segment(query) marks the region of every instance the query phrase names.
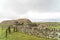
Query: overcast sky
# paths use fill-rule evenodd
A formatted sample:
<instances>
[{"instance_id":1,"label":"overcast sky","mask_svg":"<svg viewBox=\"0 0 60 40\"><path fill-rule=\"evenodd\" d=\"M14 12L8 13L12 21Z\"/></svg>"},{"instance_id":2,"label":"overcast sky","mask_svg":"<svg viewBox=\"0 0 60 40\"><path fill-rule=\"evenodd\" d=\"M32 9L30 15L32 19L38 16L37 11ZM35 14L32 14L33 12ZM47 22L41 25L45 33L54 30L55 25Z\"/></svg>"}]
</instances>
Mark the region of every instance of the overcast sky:
<instances>
[{"instance_id":1,"label":"overcast sky","mask_svg":"<svg viewBox=\"0 0 60 40\"><path fill-rule=\"evenodd\" d=\"M53 21L55 20L56 21L60 21L60 0L0 0L0 21L14 19L23 18L27 18L33 21L51 21L49 20ZM43 19L45 20L42 20Z\"/></svg>"}]
</instances>

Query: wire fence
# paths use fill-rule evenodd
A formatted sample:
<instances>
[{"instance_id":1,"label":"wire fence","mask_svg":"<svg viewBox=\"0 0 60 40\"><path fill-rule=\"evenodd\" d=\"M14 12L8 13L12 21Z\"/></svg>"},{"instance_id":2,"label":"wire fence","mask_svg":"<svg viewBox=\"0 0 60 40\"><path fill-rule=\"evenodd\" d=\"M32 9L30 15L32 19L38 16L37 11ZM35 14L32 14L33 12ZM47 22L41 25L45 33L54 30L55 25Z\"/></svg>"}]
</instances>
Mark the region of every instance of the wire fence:
<instances>
[{"instance_id":1,"label":"wire fence","mask_svg":"<svg viewBox=\"0 0 60 40\"><path fill-rule=\"evenodd\" d=\"M5 39L7 38L8 34L8 30L4 28L0 28L0 40Z\"/></svg>"},{"instance_id":2,"label":"wire fence","mask_svg":"<svg viewBox=\"0 0 60 40\"><path fill-rule=\"evenodd\" d=\"M11 27L12 26L9 26L6 28L1 27L0 30L0 40L5 39L7 40L8 35L14 31L15 32L17 32L17 27L13 27L13 31Z\"/></svg>"}]
</instances>

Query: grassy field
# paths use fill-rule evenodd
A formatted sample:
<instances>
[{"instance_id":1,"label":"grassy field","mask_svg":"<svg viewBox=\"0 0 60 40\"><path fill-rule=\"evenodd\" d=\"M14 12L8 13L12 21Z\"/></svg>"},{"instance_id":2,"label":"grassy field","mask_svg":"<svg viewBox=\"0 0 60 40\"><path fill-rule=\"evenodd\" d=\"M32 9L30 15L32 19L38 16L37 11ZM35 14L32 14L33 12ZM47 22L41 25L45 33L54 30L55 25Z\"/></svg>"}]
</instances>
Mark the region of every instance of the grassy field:
<instances>
[{"instance_id":1,"label":"grassy field","mask_svg":"<svg viewBox=\"0 0 60 40\"><path fill-rule=\"evenodd\" d=\"M50 26L47 28L56 28L56 29L60 28L60 26Z\"/></svg>"},{"instance_id":2,"label":"grassy field","mask_svg":"<svg viewBox=\"0 0 60 40\"><path fill-rule=\"evenodd\" d=\"M60 28L60 22L35 22L33 23L40 24L46 24L51 26L48 26L48 28ZM54 25L52 27L51 23L52 24ZM55 26L56 25L58 26Z\"/></svg>"},{"instance_id":3,"label":"grassy field","mask_svg":"<svg viewBox=\"0 0 60 40\"><path fill-rule=\"evenodd\" d=\"M4 39L5 37L5 29L2 30L2 28L0 28L0 40L6 40Z\"/></svg>"}]
</instances>

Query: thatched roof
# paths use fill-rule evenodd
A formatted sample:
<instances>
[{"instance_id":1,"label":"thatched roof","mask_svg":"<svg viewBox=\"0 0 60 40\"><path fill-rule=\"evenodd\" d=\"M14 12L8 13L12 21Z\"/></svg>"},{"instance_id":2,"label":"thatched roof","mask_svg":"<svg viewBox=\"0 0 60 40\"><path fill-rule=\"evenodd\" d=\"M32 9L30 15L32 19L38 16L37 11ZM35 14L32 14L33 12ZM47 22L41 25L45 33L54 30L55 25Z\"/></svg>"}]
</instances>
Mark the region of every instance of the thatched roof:
<instances>
[{"instance_id":1,"label":"thatched roof","mask_svg":"<svg viewBox=\"0 0 60 40\"><path fill-rule=\"evenodd\" d=\"M16 21L17 20L7 20L2 22L1 23L1 24L12 25L14 25Z\"/></svg>"},{"instance_id":2,"label":"thatched roof","mask_svg":"<svg viewBox=\"0 0 60 40\"><path fill-rule=\"evenodd\" d=\"M25 19L17 19L17 20L21 25L22 23L25 24L32 23L29 19L23 18Z\"/></svg>"},{"instance_id":3,"label":"thatched roof","mask_svg":"<svg viewBox=\"0 0 60 40\"><path fill-rule=\"evenodd\" d=\"M21 23L26 24L30 23L32 22L28 19L18 19L16 20L7 20L0 23L2 24L11 25L15 25L16 23L23 24Z\"/></svg>"}]
</instances>

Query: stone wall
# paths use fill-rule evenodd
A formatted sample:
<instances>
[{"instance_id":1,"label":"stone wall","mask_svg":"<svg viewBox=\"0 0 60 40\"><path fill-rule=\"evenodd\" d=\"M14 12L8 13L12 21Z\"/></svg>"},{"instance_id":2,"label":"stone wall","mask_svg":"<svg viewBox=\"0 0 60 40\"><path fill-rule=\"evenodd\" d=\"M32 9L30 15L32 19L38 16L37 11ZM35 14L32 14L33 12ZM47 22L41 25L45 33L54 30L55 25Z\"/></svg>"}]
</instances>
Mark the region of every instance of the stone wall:
<instances>
[{"instance_id":1,"label":"stone wall","mask_svg":"<svg viewBox=\"0 0 60 40\"><path fill-rule=\"evenodd\" d=\"M22 25L18 26L18 31L24 32L22 32L30 35L38 36L38 37L47 37L47 38L50 38L50 37L52 38L55 37L56 34L55 34L56 32L60 32L60 29L55 29L55 28L50 29L45 24L42 25L41 23L39 26ZM53 37L51 37L51 34ZM52 35L53 33L54 35ZM44 25L44 26L43 26Z\"/></svg>"}]
</instances>

